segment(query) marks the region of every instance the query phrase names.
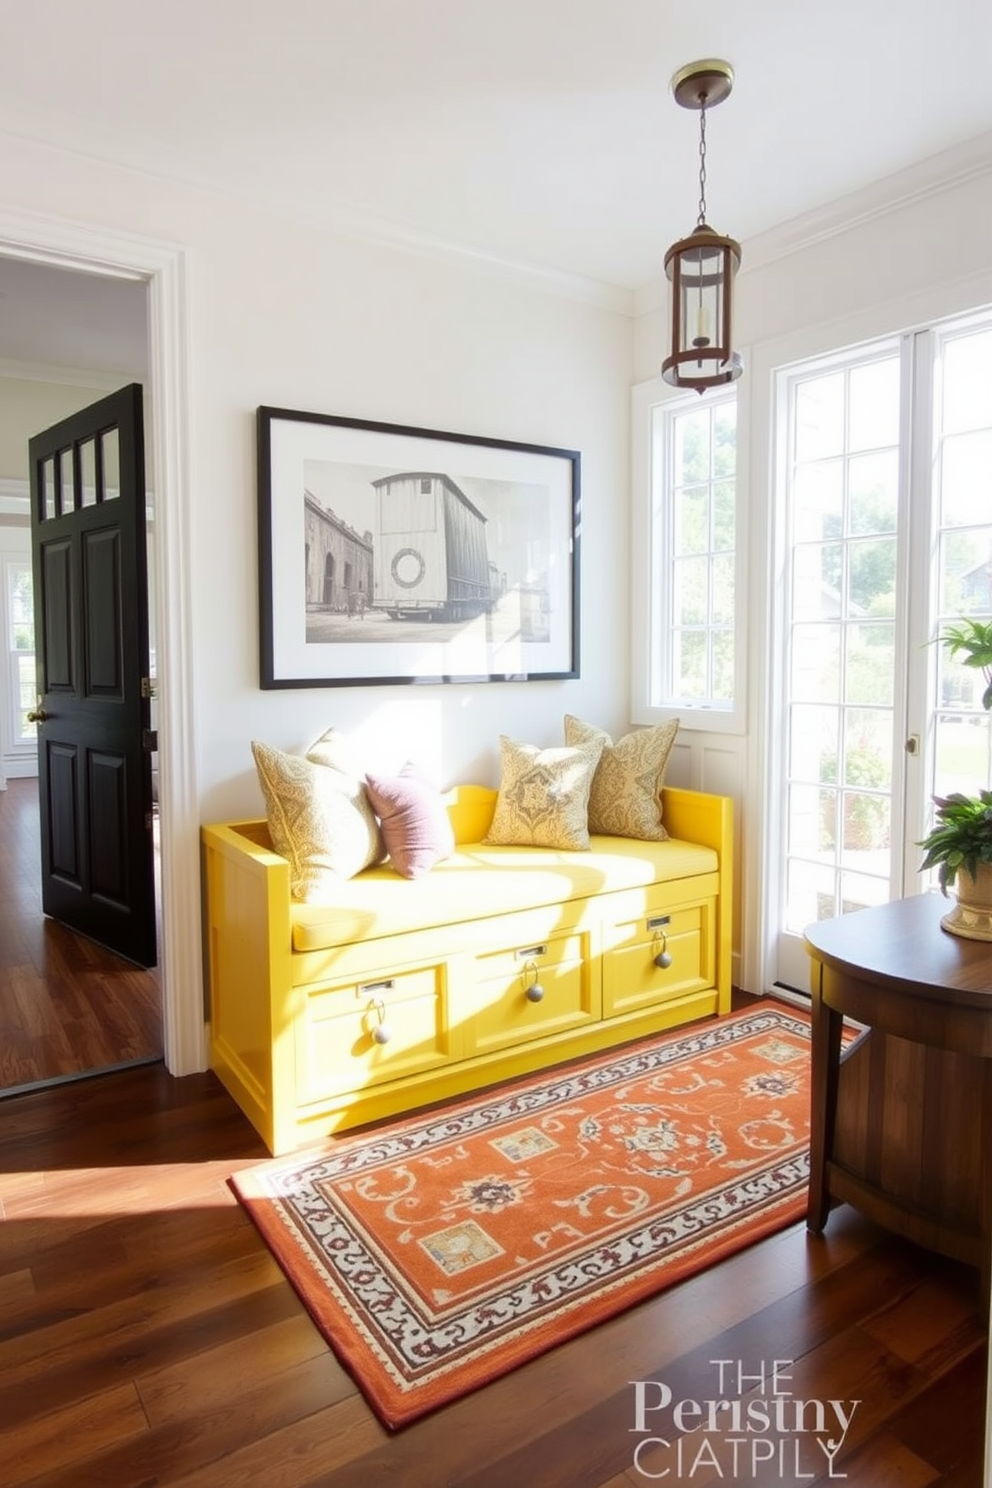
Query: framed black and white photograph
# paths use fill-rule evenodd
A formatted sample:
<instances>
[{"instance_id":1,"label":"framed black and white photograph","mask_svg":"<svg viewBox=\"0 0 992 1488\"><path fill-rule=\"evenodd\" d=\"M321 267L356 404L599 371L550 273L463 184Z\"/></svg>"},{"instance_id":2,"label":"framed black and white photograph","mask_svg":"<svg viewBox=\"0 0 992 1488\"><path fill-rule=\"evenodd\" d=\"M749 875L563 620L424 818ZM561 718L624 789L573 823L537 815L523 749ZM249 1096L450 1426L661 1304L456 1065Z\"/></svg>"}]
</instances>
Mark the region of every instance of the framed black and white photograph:
<instances>
[{"instance_id":1,"label":"framed black and white photograph","mask_svg":"<svg viewBox=\"0 0 992 1488\"><path fill-rule=\"evenodd\" d=\"M578 677L580 454L575 451L262 406L257 412L261 687L269 688L558 679Z\"/></svg>"}]
</instances>

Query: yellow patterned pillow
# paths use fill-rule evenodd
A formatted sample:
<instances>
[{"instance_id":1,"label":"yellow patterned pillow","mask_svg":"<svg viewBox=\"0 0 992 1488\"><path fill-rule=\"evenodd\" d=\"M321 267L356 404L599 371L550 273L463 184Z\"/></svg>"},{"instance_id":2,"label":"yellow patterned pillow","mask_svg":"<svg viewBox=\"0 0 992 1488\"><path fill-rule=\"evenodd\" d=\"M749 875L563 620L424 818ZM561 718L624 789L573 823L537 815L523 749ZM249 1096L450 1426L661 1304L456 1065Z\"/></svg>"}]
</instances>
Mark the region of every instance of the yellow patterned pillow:
<instances>
[{"instance_id":1,"label":"yellow patterned pillow","mask_svg":"<svg viewBox=\"0 0 992 1488\"><path fill-rule=\"evenodd\" d=\"M500 736L501 777L492 825L485 840L487 844L536 846L568 850L586 850L590 847L587 817L590 788L603 745L597 741L573 747L541 749Z\"/></svg>"},{"instance_id":2,"label":"yellow patterned pillow","mask_svg":"<svg viewBox=\"0 0 992 1488\"><path fill-rule=\"evenodd\" d=\"M363 784L341 771L254 741L251 746L266 805L269 829L274 850L290 862L291 892L295 899L312 902L331 897L336 883L351 877L382 858L384 851L380 830Z\"/></svg>"},{"instance_id":3,"label":"yellow patterned pillow","mask_svg":"<svg viewBox=\"0 0 992 1488\"><path fill-rule=\"evenodd\" d=\"M664 775L679 726L677 719L659 726L635 730L614 743L607 733L570 715L565 715L564 726L566 744L575 746L600 741L602 752L591 787L588 812L588 826L591 833L623 836L651 841L667 840L668 834L662 822L662 790Z\"/></svg>"}]
</instances>

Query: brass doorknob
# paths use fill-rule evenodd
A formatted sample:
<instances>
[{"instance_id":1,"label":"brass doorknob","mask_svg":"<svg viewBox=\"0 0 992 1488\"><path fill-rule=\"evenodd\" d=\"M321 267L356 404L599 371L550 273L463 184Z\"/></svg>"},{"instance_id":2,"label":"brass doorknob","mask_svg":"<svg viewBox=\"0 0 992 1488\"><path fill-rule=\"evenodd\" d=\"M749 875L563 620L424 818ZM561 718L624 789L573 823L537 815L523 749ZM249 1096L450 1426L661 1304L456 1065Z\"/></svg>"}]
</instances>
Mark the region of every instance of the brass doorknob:
<instances>
[{"instance_id":1,"label":"brass doorknob","mask_svg":"<svg viewBox=\"0 0 992 1488\"><path fill-rule=\"evenodd\" d=\"M28 722L35 723L43 723L50 717L43 707L39 707L28 712L26 716Z\"/></svg>"}]
</instances>

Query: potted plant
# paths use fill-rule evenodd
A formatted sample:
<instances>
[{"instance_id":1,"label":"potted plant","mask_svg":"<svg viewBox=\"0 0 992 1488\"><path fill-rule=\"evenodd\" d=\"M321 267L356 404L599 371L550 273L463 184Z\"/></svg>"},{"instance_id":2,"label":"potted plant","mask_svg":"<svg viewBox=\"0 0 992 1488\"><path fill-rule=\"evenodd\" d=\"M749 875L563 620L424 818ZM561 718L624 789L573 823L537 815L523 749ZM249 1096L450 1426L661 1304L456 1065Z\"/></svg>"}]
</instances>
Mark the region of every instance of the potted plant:
<instances>
[{"instance_id":1,"label":"potted plant","mask_svg":"<svg viewBox=\"0 0 992 1488\"><path fill-rule=\"evenodd\" d=\"M964 619L947 627L937 639L945 645L952 656L960 656L965 666L983 671L986 685L982 698L982 706L987 710L992 710L992 620Z\"/></svg>"},{"instance_id":2,"label":"potted plant","mask_svg":"<svg viewBox=\"0 0 992 1488\"><path fill-rule=\"evenodd\" d=\"M934 798L937 822L919 845L925 850L921 871L936 867L942 894L956 884L957 904L940 922L947 930L967 938L992 941L992 790L982 789L974 797L959 793ZM965 619L947 627L938 638L954 656L961 656L964 665L982 670L986 682L981 703L986 710L992 710L992 621Z\"/></svg>"}]
</instances>

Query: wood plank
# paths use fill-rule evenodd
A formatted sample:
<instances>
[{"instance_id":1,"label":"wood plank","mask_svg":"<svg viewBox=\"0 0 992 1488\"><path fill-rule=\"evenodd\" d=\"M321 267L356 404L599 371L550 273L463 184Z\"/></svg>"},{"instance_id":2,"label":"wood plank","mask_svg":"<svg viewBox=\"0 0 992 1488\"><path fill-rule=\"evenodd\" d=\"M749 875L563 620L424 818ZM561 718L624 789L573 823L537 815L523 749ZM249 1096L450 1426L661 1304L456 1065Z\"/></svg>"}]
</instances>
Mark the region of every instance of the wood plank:
<instances>
[{"instance_id":1,"label":"wood plank","mask_svg":"<svg viewBox=\"0 0 992 1488\"><path fill-rule=\"evenodd\" d=\"M161 1058L163 1047L161 995L158 973L141 969L44 916L41 907L38 783L33 779L11 779L0 793L0 984L0 1092L136 1060Z\"/></svg>"},{"instance_id":2,"label":"wood plank","mask_svg":"<svg viewBox=\"0 0 992 1488\"><path fill-rule=\"evenodd\" d=\"M0 1227L0 1298L11 1305L10 1334L0 1345L0 1462L15 1441L18 1479L34 1488L146 1488L262 1488L348 1488L380 1482L411 1488L508 1488L642 1488L646 1479L633 1471L633 1380L662 1379L679 1395L711 1395L715 1358L795 1357L797 1377L810 1398L872 1395L850 1444L852 1463L863 1453L880 1483L932 1463L955 1488L973 1488L980 1478L959 1475L981 1461L984 1377L977 1273L885 1233L848 1208L836 1209L822 1238L796 1224L395 1434L385 1430L327 1346L226 1185L232 1170L263 1157L258 1139L212 1075L174 1081L158 1065L0 1102L0 1202L10 1217ZM85 1422L92 1404L95 1430L62 1431L62 1422ZM57 1424L64 1450L54 1457L48 1433Z\"/></svg>"},{"instance_id":3,"label":"wood plank","mask_svg":"<svg viewBox=\"0 0 992 1488\"><path fill-rule=\"evenodd\" d=\"M64 1481L65 1471L81 1453L91 1453L109 1443L145 1434L147 1424L136 1389L130 1384L73 1401L64 1407L41 1418L18 1422L3 1432L3 1482L6 1488L14 1488L41 1475Z\"/></svg>"}]
</instances>

